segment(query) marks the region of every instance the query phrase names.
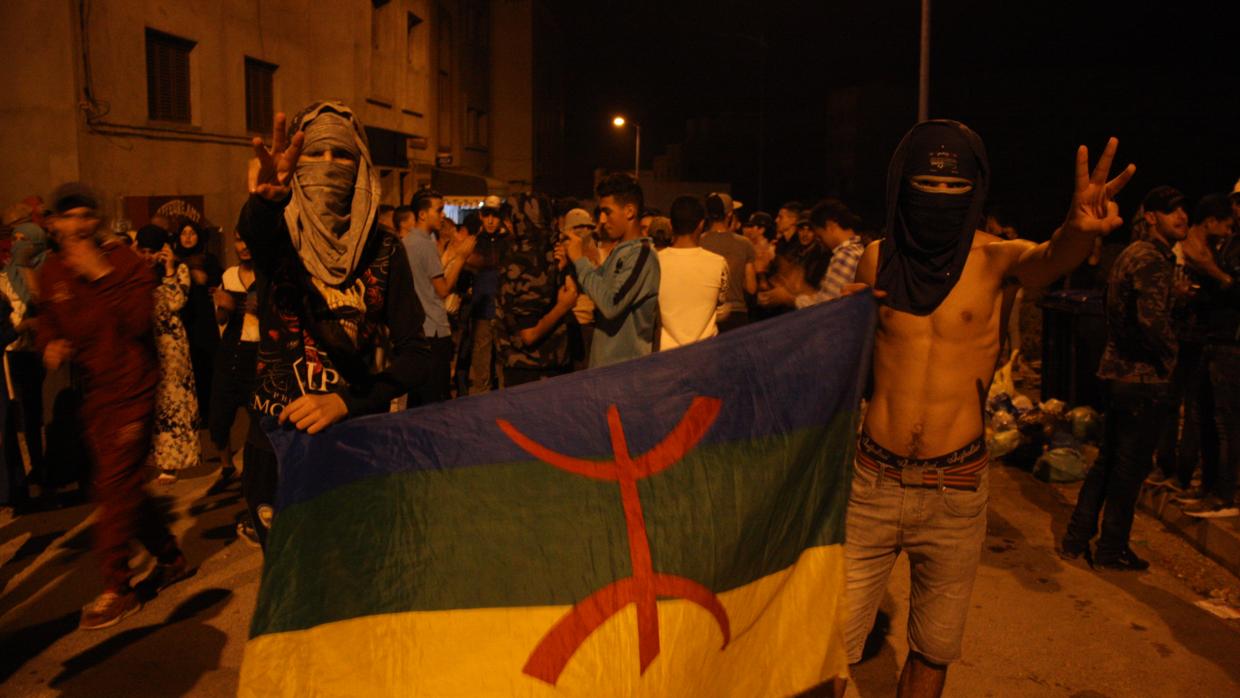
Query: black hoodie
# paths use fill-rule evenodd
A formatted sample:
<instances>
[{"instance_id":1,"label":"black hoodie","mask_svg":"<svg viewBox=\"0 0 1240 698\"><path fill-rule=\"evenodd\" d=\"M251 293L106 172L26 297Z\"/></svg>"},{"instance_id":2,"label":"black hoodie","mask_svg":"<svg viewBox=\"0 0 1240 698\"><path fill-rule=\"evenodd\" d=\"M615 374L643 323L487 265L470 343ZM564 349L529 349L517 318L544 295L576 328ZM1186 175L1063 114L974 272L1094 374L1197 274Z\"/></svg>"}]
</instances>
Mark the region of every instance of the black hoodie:
<instances>
[{"instance_id":1,"label":"black hoodie","mask_svg":"<svg viewBox=\"0 0 1240 698\"><path fill-rule=\"evenodd\" d=\"M887 215L877 271L876 287L888 293L884 304L894 309L920 316L931 314L953 289L966 262L975 232L981 222L989 187L990 171L984 146L979 136L962 123L950 120L932 120L917 124L907 133L894 153L889 166L887 188ZM945 205L956 204L956 210L915 205L909 201L908 181L912 176L937 174L963 177L973 182L970 194L917 194L922 202L932 200ZM936 239L918 223L930 216L952 222L959 233Z\"/></svg>"}]
</instances>

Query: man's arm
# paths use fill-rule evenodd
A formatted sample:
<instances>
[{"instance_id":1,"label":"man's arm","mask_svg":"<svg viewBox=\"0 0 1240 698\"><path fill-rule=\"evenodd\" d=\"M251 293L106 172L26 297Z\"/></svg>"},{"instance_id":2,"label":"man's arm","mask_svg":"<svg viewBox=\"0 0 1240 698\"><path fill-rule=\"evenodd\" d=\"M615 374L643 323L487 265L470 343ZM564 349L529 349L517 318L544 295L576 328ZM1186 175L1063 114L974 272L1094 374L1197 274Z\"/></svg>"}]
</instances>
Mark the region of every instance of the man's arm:
<instances>
[{"instance_id":1,"label":"man's arm","mask_svg":"<svg viewBox=\"0 0 1240 698\"><path fill-rule=\"evenodd\" d=\"M833 254L827 271L822 278L819 289L812 293L796 296L794 305L800 309L839 298L845 285L852 283L856 276L858 264L865 250L860 243L850 241L839 246Z\"/></svg>"},{"instance_id":2,"label":"man's arm","mask_svg":"<svg viewBox=\"0 0 1240 698\"><path fill-rule=\"evenodd\" d=\"M744 272L744 289L746 293L753 295L757 293L757 277L754 263L752 261L745 263Z\"/></svg>"},{"instance_id":3,"label":"man's arm","mask_svg":"<svg viewBox=\"0 0 1240 698\"><path fill-rule=\"evenodd\" d=\"M1094 239L1107 234L1124 223L1113 199L1129 181L1135 171L1135 166L1130 164L1113 179L1107 181L1118 143L1117 139L1111 137L1091 175L1088 166L1088 149L1082 145L1077 149L1074 193L1066 219L1049 241L1038 245L1023 244L1016 246L1020 253L1014 256L1014 261L1006 270L1005 276L1013 276L1025 287L1044 288L1076 267L1089 256L1093 249Z\"/></svg>"},{"instance_id":4,"label":"man's arm","mask_svg":"<svg viewBox=\"0 0 1240 698\"><path fill-rule=\"evenodd\" d=\"M654 283L657 293L658 269L657 259L649 247L644 244L630 247L619 253L623 255L617 262L628 272L606 276L603 272L605 267L595 267L585 256L579 256L574 262L580 287L594 302L598 311L607 319L613 319L631 307L640 294L645 292L649 275L654 274ZM618 253L613 250L608 260Z\"/></svg>"},{"instance_id":5,"label":"man's arm","mask_svg":"<svg viewBox=\"0 0 1240 698\"><path fill-rule=\"evenodd\" d=\"M721 257L720 260L721 271L715 315L717 323L726 319L730 313L731 305L728 301L728 292L730 280L729 271L729 266L726 260Z\"/></svg>"}]
</instances>

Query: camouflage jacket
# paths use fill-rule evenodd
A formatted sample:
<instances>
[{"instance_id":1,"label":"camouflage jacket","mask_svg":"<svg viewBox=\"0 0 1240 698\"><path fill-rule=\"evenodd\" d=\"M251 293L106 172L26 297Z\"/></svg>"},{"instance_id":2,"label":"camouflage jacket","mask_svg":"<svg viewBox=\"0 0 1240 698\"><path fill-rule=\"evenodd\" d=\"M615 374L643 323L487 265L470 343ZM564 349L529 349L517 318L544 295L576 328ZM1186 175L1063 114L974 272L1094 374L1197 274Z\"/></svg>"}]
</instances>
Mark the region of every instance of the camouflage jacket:
<instances>
[{"instance_id":1,"label":"camouflage jacket","mask_svg":"<svg viewBox=\"0 0 1240 698\"><path fill-rule=\"evenodd\" d=\"M1172 323L1172 289L1174 281L1175 259L1171 250L1163 241L1135 241L1127 246L1117 259L1109 275L1106 293L1105 312L1108 332L1106 345L1097 375L1102 379L1144 383L1168 381L1175 366L1178 346Z\"/></svg>"},{"instance_id":2,"label":"camouflage jacket","mask_svg":"<svg viewBox=\"0 0 1240 698\"><path fill-rule=\"evenodd\" d=\"M558 270L553 247L547 231L528 225L519 225L499 266L499 289L496 301L496 340L503 366L511 368L562 370L569 366L568 321L572 313L567 313L542 339L530 345L521 340L519 331L534 327L555 305L563 274Z\"/></svg>"}]
</instances>

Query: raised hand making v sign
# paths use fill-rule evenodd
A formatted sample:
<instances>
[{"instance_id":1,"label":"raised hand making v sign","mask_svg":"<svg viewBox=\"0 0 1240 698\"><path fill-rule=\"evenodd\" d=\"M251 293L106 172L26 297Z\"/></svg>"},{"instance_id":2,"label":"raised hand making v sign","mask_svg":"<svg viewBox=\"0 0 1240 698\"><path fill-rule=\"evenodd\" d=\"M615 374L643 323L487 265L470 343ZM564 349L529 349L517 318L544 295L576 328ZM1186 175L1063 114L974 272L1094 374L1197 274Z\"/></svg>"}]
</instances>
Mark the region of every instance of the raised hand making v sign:
<instances>
[{"instance_id":1,"label":"raised hand making v sign","mask_svg":"<svg viewBox=\"0 0 1240 698\"><path fill-rule=\"evenodd\" d=\"M260 136L252 140L255 156L250 162L248 177L248 191L271 201L283 201L290 197L291 183L304 144L305 134L300 130L290 138L287 133L287 117L282 111L275 116L271 149L267 148Z\"/></svg>"}]
</instances>

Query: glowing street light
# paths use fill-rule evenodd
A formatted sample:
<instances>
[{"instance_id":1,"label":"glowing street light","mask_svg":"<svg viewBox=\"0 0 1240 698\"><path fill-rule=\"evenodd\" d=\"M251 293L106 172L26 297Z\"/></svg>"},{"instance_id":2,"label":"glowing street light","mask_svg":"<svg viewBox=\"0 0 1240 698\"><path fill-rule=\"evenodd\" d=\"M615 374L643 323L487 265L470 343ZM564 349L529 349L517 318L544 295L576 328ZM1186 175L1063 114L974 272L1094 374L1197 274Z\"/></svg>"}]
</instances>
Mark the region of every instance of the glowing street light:
<instances>
[{"instance_id":1,"label":"glowing street light","mask_svg":"<svg viewBox=\"0 0 1240 698\"><path fill-rule=\"evenodd\" d=\"M640 125L634 121L633 126L635 130L635 159L634 176L636 180L640 181ZM624 116L618 115L613 118L612 123L616 128L622 128L628 123Z\"/></svg>"}]
</instances>

